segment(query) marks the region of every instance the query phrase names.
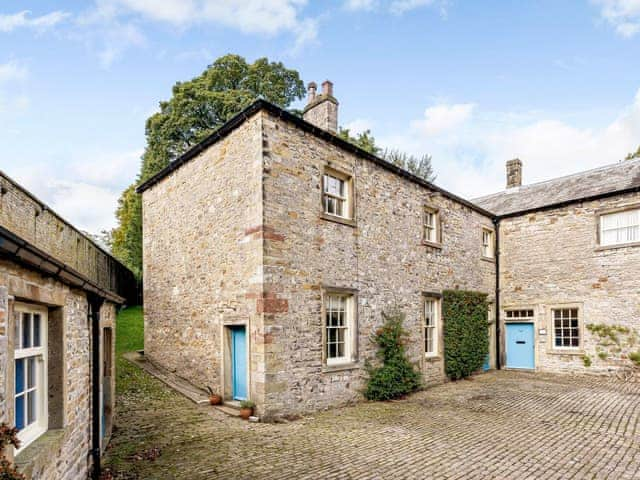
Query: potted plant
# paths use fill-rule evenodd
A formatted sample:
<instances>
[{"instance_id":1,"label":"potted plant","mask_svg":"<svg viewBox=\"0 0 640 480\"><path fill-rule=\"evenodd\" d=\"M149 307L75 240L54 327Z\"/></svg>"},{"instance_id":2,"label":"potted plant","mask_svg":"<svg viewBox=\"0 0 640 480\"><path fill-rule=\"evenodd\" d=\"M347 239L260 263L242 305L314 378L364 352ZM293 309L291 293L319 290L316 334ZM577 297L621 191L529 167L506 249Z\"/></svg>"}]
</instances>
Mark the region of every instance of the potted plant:
<instances>
[{"instance_id":1,"label":"potted plant","mask_svg":"<svg viewBox=\"0 0 640 480\"><path fill-rule=\"evenodd\" d=\"M253 412L255 407L255 403L250 400L244 400L240 402L240 417L246 420L251 416L253 415Z\"/></svg>"},{"instance_id":2,"label":"potted plant","mask_svg":"<svg viewBox=\"0 0 640 480\"><path fill-rule=\"evenodd\" d=\"M210 405L219 405L222 403L222 399L221 395L214 393L214 392L210 386L206 387L209 393L209 401Z\"/></svg>"}]
</instances>

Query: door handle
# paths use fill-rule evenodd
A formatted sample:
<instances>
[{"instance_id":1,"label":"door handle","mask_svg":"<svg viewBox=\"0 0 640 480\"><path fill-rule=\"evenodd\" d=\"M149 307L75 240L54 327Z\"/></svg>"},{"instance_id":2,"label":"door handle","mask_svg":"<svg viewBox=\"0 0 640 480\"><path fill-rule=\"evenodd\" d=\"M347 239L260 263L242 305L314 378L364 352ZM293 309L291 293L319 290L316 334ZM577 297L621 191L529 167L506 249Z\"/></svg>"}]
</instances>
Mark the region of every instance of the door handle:
<instances>
[{"instance_id":1,"label":"door handle","mask_svg":"<svg viewBox=\"0 0 640 480\"><path fill-rule=\"evenodd\" d=\"M516 344L526 344L526 342L524 341L516 341Z\"/></svg>"}]
</instances>

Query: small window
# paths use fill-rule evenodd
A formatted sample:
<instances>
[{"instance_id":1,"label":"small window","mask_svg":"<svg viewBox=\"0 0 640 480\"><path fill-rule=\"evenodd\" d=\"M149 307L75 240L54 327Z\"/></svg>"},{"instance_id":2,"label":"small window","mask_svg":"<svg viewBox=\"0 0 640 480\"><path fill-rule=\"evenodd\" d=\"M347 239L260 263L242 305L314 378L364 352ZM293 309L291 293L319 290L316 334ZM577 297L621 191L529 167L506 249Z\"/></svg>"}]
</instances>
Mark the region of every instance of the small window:
<instances>
[{"instance_id":1,"label":"small window","mask_svg":"<svg viewBox=\"0 0 640 480\"><path fill-rule=\"evenodd\" d=\"M622 244L640 242L640 209L635 209L609 214L604 214L600 216L600 242L602 246L618 245Z\"/></svg>"},{"instance_id":2,"label":"small window","mask_svg":"<svg viewBox=\"0 0 640 480\"><path fill-rule=\"evenodd\" d=\"M580 334L578 310L577 308L563 308L561 309L552 309L554 333L554 346L557 348L580 348Z\"/></svg>"},{"instance_id":3,"label":"small window","mask_svg":"<svg viewBox=\"0 0 640 480\"><path fill-rule=\"evenodd\" d=\"M348 178L332 174L325 173L323 177L323 208L325 214L347 219L351 219L350 182Z\"/></svg>"},{"instance_id":4,"label":"small window","mask_svg":"<svg viewBox=\"0 0 640 480\"><path fill-rule=\"evenodd\" d=\"M526 320L530 321L534 319L534 311L531 309L517 309L515 310L509 310L505 311L506 318L508 321L517 320L515 321L522 320Z\"/></svg>"},{"instance_id":5,"label":"small window","mask_svg":"<svg viewBox=\"0 0 640 480\"><path fill-rule=\"evenodd\" d=\"M424 237L424 241L431 243L439 243L440 239L439 224L439 216L438 211L429 207L425 207L423 219Z\"/></svg>"},{"instance_id":6,"label":"small window","mask_svg":"<svg viewBox=\"0 0 640 480\"><path fill-rule=\"evenodd\" d=\"M345 294L330 293L325 296L325 328L326 332L325 345L326 365L332 365L348 363L352 360L351 351L351 345L353 318L352 308L353 296Z\"/></svg>"},{"instance_id":7,"label":"small window","mask_svg":"<svg viewBox=\"0 0 640 480\"><path fill-rule=\"evenodd\" d=\"M16 304L14 315L14 390L15 424L19 431L18 435L22 448L30 443L46 431L48 422L47 403L47 320L46 311Z\"/></svg>"},{"instance_id":8,"label":"small window","mask_svg":"<svg viewBox=\"0 0 640 480\"><path fill-rule=\"evenodd\" d=\"M482 253L483 257L488 258L494 258L494 235L493 231L489 229L483 228L482 231Z\"/></svg>"},{"instance_id":9,"label":"small window","mask_svg":"<svg viewBox=\"0 0 640 480\"><path fill-rule=\"evenodd\" d=\"M425 297L424 302L424 344L425 354L427 357L438 356L438 337L439 311L439 300L436 298Z\"/></svg>"}]
</instances>

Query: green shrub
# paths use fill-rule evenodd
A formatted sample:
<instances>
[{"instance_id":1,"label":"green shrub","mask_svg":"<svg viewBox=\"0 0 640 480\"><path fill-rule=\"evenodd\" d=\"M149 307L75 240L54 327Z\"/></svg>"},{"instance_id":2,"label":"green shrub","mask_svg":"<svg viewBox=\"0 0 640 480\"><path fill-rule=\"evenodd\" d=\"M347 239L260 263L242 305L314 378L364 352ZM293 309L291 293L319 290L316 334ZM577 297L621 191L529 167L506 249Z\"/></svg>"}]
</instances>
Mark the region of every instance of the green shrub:
<instances>
[{"instance_id":1,"label":"green shrub","mask_svg":"<svg viewBox=\"0 0 640 480\"><path fill-rule=\"evenodd\" d=\"M592 364L592 360L590 356L588 355L583 355L582 358L584 366L588 368L589 366L590 368Z\"/></svg>"},{"instance_id":2,"label":"green shrub","mask_svg":"<svg viewBox=\"0 0 640 480\"><path fill-rule=\"evenodd\" d=\"M384 325L376 331L374 339L378 346L377 355L382 362L382 366L375 368L367 366L369 377L364 396L370 400L388 400L405 395L418 389L421 385L420 374L409 361L406 357L403 343L404 331L402 327L404 315L398 311L388 314L383 313Z\"/></svg>"},{"instance_id":3,"label":"green shrub","mask_svg":"<svg viewBox=\"0 0 640 480\"><path fill-rule=\"evenodd\" d=\"M18 472L15 468L7 459L3 457L3 452L6 446L9 445L19 448L20 442L17 437L18 429L10 427L3 422L0 426L0 479L5 480L25 480L24 476Z\"/></svg>"},{"instance_id":4,"label":"green shrub","mask_svg":"<svg viewBox=\"0 0 640 480\"><path fill-rule=\"evenodd\" d=\"M251 409L255 408L255 404L253 401L249 400L242 400L240 403L240 407L244 409Z\"/></svg>"},{"instance_id":5,"label":"green shrub","mask_svg":"<svg viewBox=\"0 0 640 480\"><path fill-rule=\"evenodd\" d=\"M629 353L628 357L635 365L640 366L640 351L635 351L637 352L633 352Z\"/></svg>"},{"instance_id":6,"label":"green shrub","mask_svg":"<svg viewBox=\"0 0 640 480\"><path fill-rule=\"evenodd\" d=\"M605 351L599 351L598 353L598 357L602 360L606 360L608 357L608 353Z\"/></svg>"},{"instance_id":7,"label":"green shrub","mask_svg":"<svg viewBox=\"0 0 640 480\"><path fill-rule=\"evenodd\" d=\"M483 366L489 349L488 328L488 312L487 295L477 292L450 290L443 292L442 310L443 314L445 370L450 379L455 380L469 376Z\"/></svg>"}]
</instances>

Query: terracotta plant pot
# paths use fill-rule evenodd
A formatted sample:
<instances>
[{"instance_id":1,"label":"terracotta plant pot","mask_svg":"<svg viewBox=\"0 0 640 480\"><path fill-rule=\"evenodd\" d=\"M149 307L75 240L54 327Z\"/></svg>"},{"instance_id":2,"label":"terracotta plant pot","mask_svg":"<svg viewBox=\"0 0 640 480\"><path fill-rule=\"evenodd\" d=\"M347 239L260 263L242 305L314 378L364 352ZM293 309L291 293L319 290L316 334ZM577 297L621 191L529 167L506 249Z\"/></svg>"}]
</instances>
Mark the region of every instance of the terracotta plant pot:
<instances>
[{"instance_id":1,"label":"terracotta plant pot","mask_svg":"<svg viewBox=\"0 0 640 480\"><path fill-rule=\"evenodd\" d=\"M252 417L253 412L253 408L241 408L240 411L240 417L245 420L248 420L251 415Z\"/></svg>"},{"instance_id":2,"label":"terracotta plant pot","mask_svg":"<svg viewBox=\"0 0 640 480\"><path fill-rule=\"evenodd\" d=\"M222 398L220 395L216 394L211 394L209 397L209 401L210 405L220 405L222 402Z\"/></svg>"}]
</instances>

